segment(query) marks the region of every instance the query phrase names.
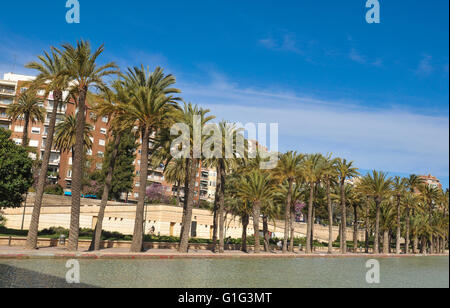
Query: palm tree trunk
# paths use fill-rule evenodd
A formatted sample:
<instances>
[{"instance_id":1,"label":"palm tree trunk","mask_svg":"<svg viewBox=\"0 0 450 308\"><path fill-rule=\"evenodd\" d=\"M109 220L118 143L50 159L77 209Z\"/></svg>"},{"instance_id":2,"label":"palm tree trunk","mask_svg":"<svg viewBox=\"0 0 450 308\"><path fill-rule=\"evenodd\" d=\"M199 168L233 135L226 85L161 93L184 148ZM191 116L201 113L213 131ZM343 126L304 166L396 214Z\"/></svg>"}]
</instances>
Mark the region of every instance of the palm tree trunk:
<instances>
[{"instance_id":1,"label":"palm tree trunk","mask_svg":"<svg viewBox=\"0 0 450 308\"><path fill-rule=\"evenodd\" d=\"M243 252L247 252L247 230L249 222L249 218L248 215L244 215L242 218L242 223L243 227L242 234L242 245L241 249Z\"/></svg>"},{"instance_id":2,"label":"palm tree trunk","mask_svg":"<svg viewBox=\"0 0 450 308\"><path fill-rule=\"evenodd\" d=\"M341 197L342 217L342 240L341 253L346 255L347 251L347 236L346 232L347 228L346 229L347 223L346 203L345 192L345 184L344 180L342 180L340 186Z\"/></svg>"},{"instance_id":3,"label":"palm tree trunk","mask_svg":"<svg viewBox=\"0 0 450 308\"><path fill-rule=\"evenodd\" d=\"M316 209L314 205L313 206L312 222L311 231L311 250L314 252L316 249L314 243L314 237L316 217Z\"/></svg>"},{"instance_id":4,"label":"palm tree trunk","mask_svg":"<svg viewBox=\"0 0 450 308\"><path fill-rule=\"evenodd\" d=\"M253 205L253 216L254 236L254 241L255 239L254 248L254 253L256 253L256 254L260 252L260 241L259 234L260 226L259 228L260 210L260 204L259 202L255 202Z\"/></svg>"},{"instance_id":5,"label":"palm tree trunk","mask_svg":"<svg viewBox=\"0 0 450 308\"><path fill-rule=\"evenodd\" d=\"M418 250L419 240L417 234L414 234L413 243L413 254L417 254Z\"/></svg>"},{"instance_id":6,"label":"palm tree trunk","mask_svg":"<svg viewBox=\"0 0 450 308\"><path fill-rule=\"evenodd\" d=\"M28 136L28 131L30 119L30 115L29 113L25 113L24 116L24 124L23 135L22 140L23 138L22 145L23 147L27 147L29 143Z\"/></svg>"},{"instance_id":7,"label":"palm tree trunk","mask_svg":"<svg viewBox=\"0 0 450 308\"><path fill-rule=\"evenodd\" d=\"M326 185L327 205L328 209L329 229L329 233L328 240L329 238L328 245L328 254L332 254L333 252L333 215L331 198L330 193L330 181L328 177L326 179Z\"/></svg>"},{"instance_id":8,"label":"palm tree trunk","mask_svg":"<svg viewBox=\"0 0 450 308\"><path fill-rule=\"evenodd\" d=\"M353 239L353 252L356 253L358 252L358 216L356 203L353 207L354 211L354 222Z\"/></svg>"},{"instance_id":9,"label":"palm tree trunk","mask_svg":"<svg viewBox=\"0 0 450 308\"><path fill-rule=\"evenodd\" d=\"M383 254L388 254L389 252L389 231L387 230L385 230L383 234L384 234L383 239Z\"/></svg>"},{"instance_id":10,"label":"palm tree trunk","mask_svg":"<svg viewBox=\"0 0 450 308\"><path fill-rule=\"evenodd\" d=\"M27 237L26 248L31 249L36 249L37 247L38 234L39 222L45 186L47 179L47 175L53 142L56 122L58 106L61 100L61 91L54 91L54 102L49 125L47 137L41 168L37 185L34 205L29 230Z\"/></svg>"},{"instance_id":11,"label":"palm tree trunk","mask_svg":"<svg viewBox=\"0 0 450 308\"><path fill-rule=\"evenodd\" d=\"M105 211L109 197L109 193L111 186L116 160L118 153L121 140L121 133L118 133L114 139L114 143L113 150L111 154L110 160L107 173L105 180L101 202L93 239L92 240L91 245L89 250L100 250L100 245L102 232L102 228Z\"/></svg>"},{"instance_id":12,"label":"palm tree trunk","mask_svg":"<svg viewBox=\"0 0 450 308\"><path fill-rule=\"evenodd\" d=\"M130 251L136 253L142 252L143 248L143 236L144 230L143 230L145 202L148 177L148 167L149 163L148 159L149 149L149 142L151 130L149 127L143 127L141 132L142 136L141 153L140 178L139 195L138 203L136 209L136 214L133 238L131 246Z\"/></svg>"},{"instance_id":13,"label":"palm tree trunk","mask_svg":"<svg viewBox=\"0 0 450 308\"><path fill-rule=\"evenodd\" d=\"M219 209L219 201L220 189L221 181L220 172L220 168L217 167L216 170L217 176L216 185L216 189L214 205L213 230L213 252L217 252L217 244L219 224L219 217L218 213Z\"/></svg>"},{"instance_id":14,"label":"palm tree trunk","mask_svg":"<svg viewBox=\"0 0 450 308\"><path fill-rule=\"evenodd\" d=\"M224 218L225 212L225 203L224 205L225 199L225 183L226 171L223 164L223 161L220 161L220 175L221 181L220 179L219 196L219 206L218 210L219 226L219 253L224 253L224 247L225 227L225 216Z\"/></svg>"},{"instance_id":15,"label":"palm tree trunk","mask_svg":"<svg viewBox=\"0 0 450 308\"><path fill-rule=\"evenodd\" d=\"M181 181L177 181L177 194L178 206L181 206Z\"/></svg>"},{"instance_id":16,"label":"palm tree trunk","mask_svg":"<svg viewBox=\"0 0 450 308\"><path fill-rule=\"evenodd\" d=\"M410 210L408 206L406 209L406 213L405 236L405 254L409 254L410 248Z\"/></svg>"},{"instance_id":17,"label":"palm tree trunk","mask_svg":"<svg viewBox=\"0 0 450 308\"><path fill-rule=\"evenodd\" d=\"M197 170L198 170L199 159L195 158L191 159L187 159L188 163L190 160L190 166L187 166L187 170L190 170L187 173L186 188L183 220L181 234L180 239L179 252L184 253L188 253L190 235L192 220L192 214L194 202L194 190Z\"/></svg>"},{"instance_id":18,"label":"palm tree trunk","mask_svg":"<svg viewBox=\"0 0 450 308\"><path fill-rule=\"evenodd\" d=\"M308 216L307 227L306 246L306 253L311 253L312 249L311 237L312 235L312 225L314 222L312 221L313 211L314 188L314 184L312 181L310 184L310 193L308 205Z\"/></svg>"},{"instance_id":19,"label":"palm tree trunk","mask_svg":"<svg viewBox=\"0 0 450 308\"><path fill-rule=\"evenodd\" d=\"M396 240L396 254L401 254L401 247L400 243L401 237L401 201L400 196L397 196L397 218L396 216L397 221Z\"/></svg>"},{"instance_id":20,"label":"palm tree trunk","mask_svg":"<svg viewBox=\"0 0 450 308\"><path fill-rule=\"evenodd\" d=\"M289 235L289 227L290 213L292 194L293 179L288 179L288 186L289 184L288 190L286 203L285 210L285 219L284 238L282 252L285 253L288 251L287 243Z\"/></svg>"},{"instance_id":21,"label":"palm tree trunk","mask_svg":"<svg viewBox=\"0 0 450 308\"><path fill-rule=\"evenodd\" d=\"M68 251L78 251L79 224L80 222L80 208L83 173L84 139L85 121L86 123L85 110L85 103L87 92L87 87L85 86L79 88L78 109L75 136L76 134L76 139L74 149L73 174L72 175L72 197L70 226L70 230L68 244Z\"/></svg>"},{"instance_id":22,"label":"palm tree trunk","mask_svg":"<svg viewBox=\"0 0 450 308\"><path fill-rule=\"evenodd\" d=\"M264 248L265 252L270 252L270 242L268 226L268 218L265 214L263 217L263 224L264 242Z\"/></svg>"},{"instance_id":23,"label":"palm tree trunk","mask_svg":"<svg viewBox=\"0 0 450 308\"><path fill-rule=\"evenodd\" d=\"M374 254L379 254L379 243L380 225L380 203L382 203L378 200L375 201L376 205L376 217L375 230L374 249Z\"/></svg>"},{"instance_id":24,"label":"palm tree trunk","mask_svg":"<svg viewBox=\"0 0 450 308\"><path fill-rule=\"evenodd\" d=\"M296 217L295 213L295 209L292 205L291 207L290 224L290 243L289 250L292 254L294 251L294 247L295 229L295 221L296 221L295 217Z\"/></svg>"}]
</instances>

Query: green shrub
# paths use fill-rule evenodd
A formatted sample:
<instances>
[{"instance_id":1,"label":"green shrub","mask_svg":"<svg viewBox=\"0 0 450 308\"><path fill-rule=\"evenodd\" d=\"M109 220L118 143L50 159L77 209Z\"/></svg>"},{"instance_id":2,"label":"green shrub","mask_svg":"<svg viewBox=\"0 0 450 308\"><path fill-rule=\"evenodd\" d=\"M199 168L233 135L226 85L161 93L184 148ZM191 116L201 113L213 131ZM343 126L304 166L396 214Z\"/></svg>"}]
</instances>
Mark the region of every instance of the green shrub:
<instances>
[{"instance_id":1,"label":"green shrub","mask_svg":"<svg viewBox=\"0 0 450 308\"><path fill-rule=\"evenodd\" d=\"M54 185L49 185L45 187L44 192L45 194L54 195L60 195L58 196L64 195L64 191L60 184L56 184Z\"/></svg>"}]
</instances>

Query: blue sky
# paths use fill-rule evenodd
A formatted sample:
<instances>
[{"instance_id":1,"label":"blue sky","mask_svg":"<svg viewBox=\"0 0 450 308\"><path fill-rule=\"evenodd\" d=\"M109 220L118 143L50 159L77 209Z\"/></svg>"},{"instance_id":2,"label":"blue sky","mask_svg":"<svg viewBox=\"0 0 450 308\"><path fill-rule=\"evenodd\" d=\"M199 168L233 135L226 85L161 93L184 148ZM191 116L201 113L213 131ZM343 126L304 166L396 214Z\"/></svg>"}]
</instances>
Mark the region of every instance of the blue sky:
<instances>
[{"instance_id":1,"label":"blue sky","mask_svg":"<svg viewBox=\"0 0 450 308\"><path fill-rule=\"evenodd\" d=\"M16 12L0 17L0 73L9 72L28 73L22 66L49 46L84 38L96 45L104 43L107 49L102 60L116 62L122 67L143 64L152 67L160 65L176 75L185 99L208 107L221 119L244 122L279 122L280 150L294 149L305 152L330 152L351 159L364 170L374 168L395 174L430 173L437 176L448 186L449 174L449 2L445 0L381 1L381 24L367 24L365 20L365 0L333 1L249 1L172 1L168 4L160 1L81 1L81 22L78 26L65 23L65 1L42 0L2 3L2 12Z\"/></svg>"}]
</instances>

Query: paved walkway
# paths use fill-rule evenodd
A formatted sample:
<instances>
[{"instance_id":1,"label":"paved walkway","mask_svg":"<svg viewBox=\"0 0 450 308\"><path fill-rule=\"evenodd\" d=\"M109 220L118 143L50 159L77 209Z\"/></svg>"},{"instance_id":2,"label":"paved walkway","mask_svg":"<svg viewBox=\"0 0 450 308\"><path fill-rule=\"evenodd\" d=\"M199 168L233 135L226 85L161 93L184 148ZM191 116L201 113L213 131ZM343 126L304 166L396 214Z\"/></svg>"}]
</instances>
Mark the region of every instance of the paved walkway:
<instances>
[{"instance_id":1,"label":"paved walkway","mask_svg":"<svg viewBox=\"0 0 450 308\"><path fill-rule=\"evenodd\" d=\"M0 247L0 259L22 259L45 258L71 258L94 259L112 259L116 258L135 259L169 259L192 258L299 258L322 257L330 258L345 257L361 257L365 258L374 257L378 258L397 257L411 257L419 255L397 255L393 254L385 255L376 255L360 253L361 254L334 254L330 255L322 253L306 254L302 252L298 253L293 253L283 254L280 252L274 252L270 253L262 252L260 254L250 253L246 253L239 251L227 251L222 254L217 254L204 250L191 250L188 254L180 253L175 250L161 249L154 249L141 253L130 253L128 249L114 248L93 252L86 251L70 252L61 248L42 248L38 250L28 250L22 247ZM438 256L448 256L448 251L447 254ZM436 256L438 255L427 255L430 256Z\"/></svg>"}]
</instances>

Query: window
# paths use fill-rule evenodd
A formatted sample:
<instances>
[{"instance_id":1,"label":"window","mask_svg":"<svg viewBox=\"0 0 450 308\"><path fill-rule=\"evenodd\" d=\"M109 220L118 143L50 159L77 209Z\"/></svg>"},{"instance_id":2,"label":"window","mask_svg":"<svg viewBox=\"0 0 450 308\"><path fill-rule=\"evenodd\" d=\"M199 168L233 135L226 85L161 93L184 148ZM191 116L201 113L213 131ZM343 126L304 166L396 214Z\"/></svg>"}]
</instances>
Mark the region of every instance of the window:
<instances>
[{"instance_id":1,"label":"window","mask_svg":"<svg viewBox=\"0 0 450 308\"><path fill-rule=\"evenodd\" d=\"M27 91L29 89L25 87L22 87L20 90L21 93L23 93Z\"/></svg>"},{"instance_id":2,"label":"window","mask_svg":"<svg viewBox=\"0 0 450 308\"><path fill-rule=\"evenodd\" d=\"M101 139L99 141L99 145L101 146L105 146L105 140Z\"/></svg>"},{"instance_id":3,"label":"window","mask_svg":"<svg viewBox=\"0 0 450 308\"><path fill-rule=\"evenodd\" d=\"M45 94L45 90L39 90L38 92L37 90L37 95L40 96L44 96Z\"/></svg>"},{"instance_id":4,"label":"window","mask_svg":"<svg viewBox=\"0 0 450 308\"><path fill-rule=\"evenodd\" d=\"M24 131L24 127L22 126L15 126L14 131L15 132L23 132Z\"/></svg>"},{"instance_id":5,"label":"window","mask_svg":"<svg viewBox=\"0 0 450 308\"><path fill-rule=\"evenodd\" d=\"M68 178L71 178L72 176L72 171L73 170L69 169L67 175Z\"/></svg>"},{"instance_id":6,"label":"window","mask_svg":"<svg viewBox=\"0 0 450 308\"><path fill-rule=\"evenodd\" d=\"M39 141L37 140L30 140L29 145L31 147L35 147L37 148L39 144Z\"/></svg>"},{"instance_id":7,"label":"window","mask_svg":"<svg viewBox=\"0 0 450 308\"><path fill-rule=\"evenodd\" d=\"M107 123L108 123L108 117L106 116L104 117L102 117L102 122Z\"/></svg>"},{"instance_id":8,"label":"window","mask_svg":"<svg viewBox=\"0 0 450 308\"><path fill-rule=\"evenodd\" d=\"M135 187L140 187L140 182L136 182L135 185Z\"/></svg>"},{"instance_id":9,"label":"window","mask_svg":"<svg viewBox=\"0 0 450 308\"><path fill-rule=\"evenodd\" d=\"M91 142L94 143L94 138L92 137L90 137Z\"/></svg>"},{"instance_id":10,"label":"window","mask_svg":"<svg viewBox=\"0 0 450 308\"><path fill-rule=\"evenodd\" d=\"M103 158L104 157L104 153L102 151L98 151L97 155L99 158Z\"/></svg>"},{"instance_id":11,"label":"window","mask_svg":"<svg viewBox=\"0 0 450 308\"><path fill-rule=\"evenodd\" d=\"M103 169L102 168L102 163L96 163L96 168L99 170Z\"/></svg>"},{"instance_id":12,"label":"window","mask_svg":"<svg viewBox=\"0 0 450 308\"><path fill-rule=\"evenodd\" d=\"M70 157L69 160L69 165L72 165L73 164L72 157Z\"/></svg>"},{"instance_id":13,"label":"window","mask_svg":"<svg viewBox=\"0 0 450 308\"><path fill-rule=\"evenodd\" d=\"M38 127L32 127L31 132L33 134L40 134L41 129Z\"/></svg>"},{"instance_id":14,"label":"window","mask_svg":"<svg viewBox=\"0 0 450 308\"><path fill-rule=\"evenodd\" d=\"M92 156L93 153L91 149L88 149L86 152L86 153L88 156Z\"/></svg>"},{"instance_id":15,"label":"window","mask_svg":"<svg viewBox=\"0 0 450 308\"><path fill-rule=\"evenodd\" d=\"M22 143L22 139L18 139L16 138L12 140L14 141L16 145L21 145Z\"/></svg>"},{"instance_id":16,"label":"window","mask_svg":"<svg viewBox=\"0 0 450 308\"><path fill-rule=\"evenodd\" d=\"M139 198L139 193L134 193L134 197L137 198Z\"/></svg>"},{"instance_id":17,"label":"window","mask_svg":"<svg viewBox=\"0 0 450 308\"><path fill-rule=\"evenodd\" d=\"M100 130L101 134L105 134L106 136L107 132L107 129L105 128L100 128Z\"/></svg>"}]
</instances>

